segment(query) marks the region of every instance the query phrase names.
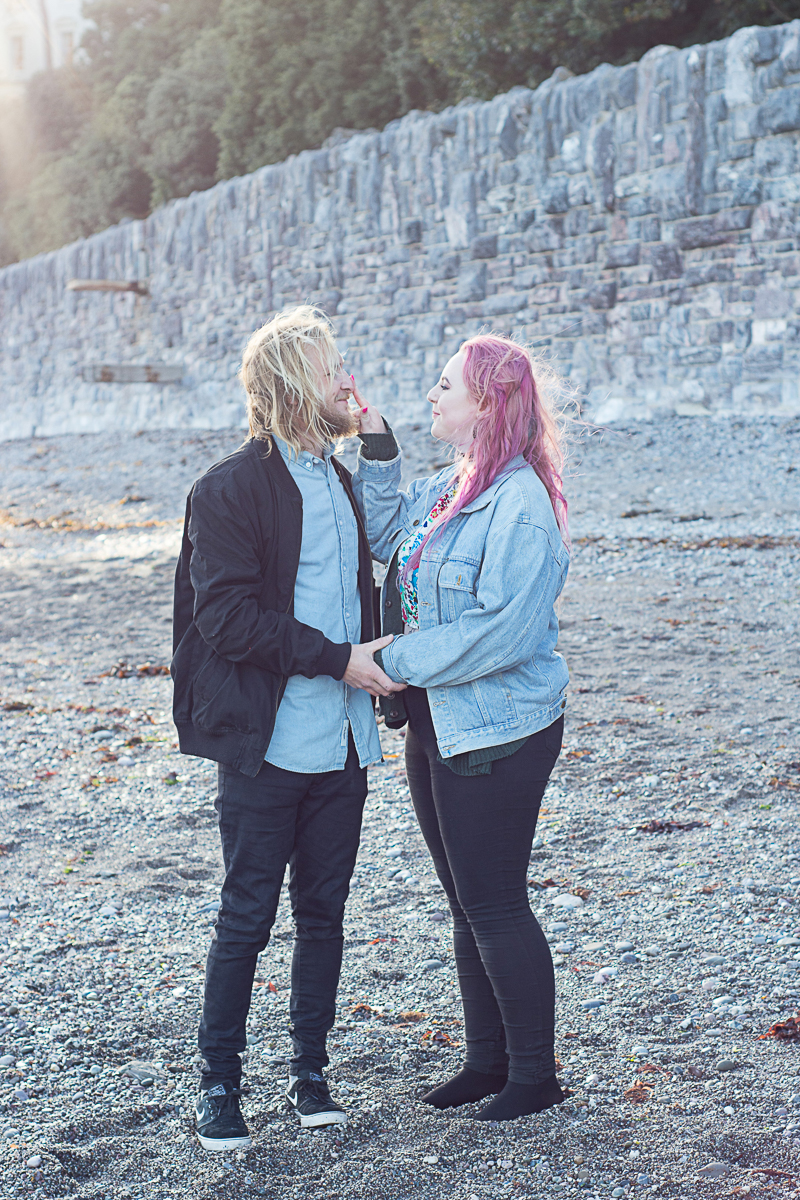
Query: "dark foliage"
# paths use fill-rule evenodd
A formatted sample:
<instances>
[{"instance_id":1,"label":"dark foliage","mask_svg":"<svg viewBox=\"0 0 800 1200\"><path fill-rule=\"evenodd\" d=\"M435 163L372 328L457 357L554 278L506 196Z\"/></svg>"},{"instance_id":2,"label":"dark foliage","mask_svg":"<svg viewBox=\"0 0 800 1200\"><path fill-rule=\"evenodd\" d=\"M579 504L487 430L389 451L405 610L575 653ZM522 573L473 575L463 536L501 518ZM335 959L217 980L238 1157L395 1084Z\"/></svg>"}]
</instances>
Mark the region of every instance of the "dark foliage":
<instances>
[{"instance_id":1,"label":"dark foliage","mask_svg":"<svg viewBox=\"0 0 800 1200\"><path fill-rule=\"evenodd\" d=\"M9 261L48 249L128 217L141 217L158 204L321 143L336 129L378 128L413 108L438 108L467 96L488 97L518 84L535 86L561 65L578 74L604 62L631 62L655 44L687 45L724 37L745 24L777 24L800 16L800 0L629 0L624 6L613 0L294 0L123 0L90 0L85 9L95 26L84 38L81 64L40 75L30 83L24 107L25 151L9 149L0 163L0 260Z\"/></svg>"}]
</instances>

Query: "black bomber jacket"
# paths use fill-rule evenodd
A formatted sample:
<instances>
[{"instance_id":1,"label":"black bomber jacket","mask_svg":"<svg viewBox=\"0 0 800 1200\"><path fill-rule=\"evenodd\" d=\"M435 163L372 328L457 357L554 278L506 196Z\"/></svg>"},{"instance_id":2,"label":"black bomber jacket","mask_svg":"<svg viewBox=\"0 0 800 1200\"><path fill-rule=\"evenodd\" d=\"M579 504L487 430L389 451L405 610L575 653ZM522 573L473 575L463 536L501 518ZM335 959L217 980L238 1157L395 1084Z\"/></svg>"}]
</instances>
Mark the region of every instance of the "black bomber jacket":
<instances>
[{"instance_id":1,"label":"black bomber jacket","mask_svg":"<svg viewBox=\"0 0 800 1200\"><path fill-rule=\"evenodd\" d=\"M174 683L173 713L182 752L230 765L252 777L262 766L287 678L294 675L343 677L349 660L351 644L330 642L321 632L295 619L292 612L302 533L302 498L280 453L267 442L249 439L233 454L210 468L193 486L187 500L182 546L175 574L172 676ZM335 468L349 497L358 525L359 551L358 580L361 603L361 641L375 638L377 607L369 546L346 468L335 458Z\"/></svg>"}]
</instances>

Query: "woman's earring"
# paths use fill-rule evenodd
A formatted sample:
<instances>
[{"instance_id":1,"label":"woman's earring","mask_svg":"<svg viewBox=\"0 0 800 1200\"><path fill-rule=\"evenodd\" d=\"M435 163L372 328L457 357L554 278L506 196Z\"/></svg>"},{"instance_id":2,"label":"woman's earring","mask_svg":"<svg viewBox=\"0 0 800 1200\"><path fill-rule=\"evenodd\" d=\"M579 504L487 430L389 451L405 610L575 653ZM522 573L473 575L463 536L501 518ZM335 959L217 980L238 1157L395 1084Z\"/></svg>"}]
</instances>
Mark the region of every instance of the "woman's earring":
<instances>
[{"instance_id":1,"label":"woman's earring","mask_svg":"<svg viewBox=\"0 0 800 1200\"><path fill-rule=\"evenodd\" d=\"M473 441L476 437L477 433L477 425L476 423L473 427L472 432L472 437Z\"/></svg>"}]
</instances>

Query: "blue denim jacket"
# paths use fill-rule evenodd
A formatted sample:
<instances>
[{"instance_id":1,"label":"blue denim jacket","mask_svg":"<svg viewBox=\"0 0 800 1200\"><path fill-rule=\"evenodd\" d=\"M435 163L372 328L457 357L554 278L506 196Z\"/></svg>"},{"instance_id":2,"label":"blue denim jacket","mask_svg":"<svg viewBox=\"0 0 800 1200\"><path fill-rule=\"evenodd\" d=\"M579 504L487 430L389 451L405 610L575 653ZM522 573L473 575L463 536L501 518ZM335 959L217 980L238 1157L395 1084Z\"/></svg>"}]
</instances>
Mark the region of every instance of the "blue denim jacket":
<instances>
[{"instance_id":1,"label":"blue denim jacket","mask_svg":"<svg viewBox=\"0 0 800 1200\"><path fill-rule=\"evenodd\" d=\"M535 733L553 723L566 707L567 665L557 650L558 622L554 606L566 579L569 561L546 490L533 469L519 456L485 492L478 496L425 545L418 575L420 630L398 638L382 652L384 669L393 680L426 688L440 753L445 759L467 751L503 744ZM431 478L413 481L407 492L400 491L400 455L390 461L367 460L360 451L353 483L374 557L388 563L401 543L426 516L453 476L449 466Z\"/></svg>"}]
</instances>

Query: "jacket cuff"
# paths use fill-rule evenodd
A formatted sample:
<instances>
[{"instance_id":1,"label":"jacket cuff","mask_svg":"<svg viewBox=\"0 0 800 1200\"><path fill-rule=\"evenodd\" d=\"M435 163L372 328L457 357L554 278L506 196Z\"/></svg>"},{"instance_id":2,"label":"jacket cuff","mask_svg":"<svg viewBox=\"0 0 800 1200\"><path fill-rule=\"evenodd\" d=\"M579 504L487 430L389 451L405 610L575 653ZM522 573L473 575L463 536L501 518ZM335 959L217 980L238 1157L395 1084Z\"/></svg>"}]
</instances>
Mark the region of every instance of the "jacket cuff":
<instances>
[{"instance_id":1,"label":"jacket cuff","mask_svg":"<svg viewBox=\"0 0 800 1200\"><path fill-rule=\"evenodd\" d=\"M375 461L390 461L398 456L399 448L393 432L390 430L383 433L358 434L361 444L361 454L363 458Z\"/></svg>"},{"instance_id":2,"label":"jacket cuff","mask_svg":"<svg viewBox=\"0 0 800 1200\"><path fill-rule=\"evenodd\" d=\"M408 684L409 681L399 672L393 661L393 653L403 635L396 635L394 641L380 651L381 659L381 668L394 682Z\"/></svg>"},{"instance_id":3,"label":"jacket cuff","mask_svg":"<svg viewBox=\"0 0 800 1200\"><path fill-rule=\"evenodd\" d=\"M341 680L347 668L352 648L350 643L336 644L325 638L323 649L317 661L317 675L328 675L337 680Z\"/></svg>"}]
</instances>

